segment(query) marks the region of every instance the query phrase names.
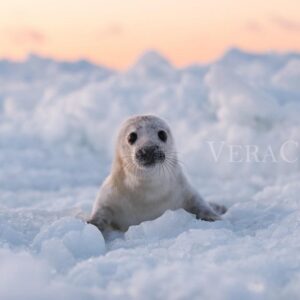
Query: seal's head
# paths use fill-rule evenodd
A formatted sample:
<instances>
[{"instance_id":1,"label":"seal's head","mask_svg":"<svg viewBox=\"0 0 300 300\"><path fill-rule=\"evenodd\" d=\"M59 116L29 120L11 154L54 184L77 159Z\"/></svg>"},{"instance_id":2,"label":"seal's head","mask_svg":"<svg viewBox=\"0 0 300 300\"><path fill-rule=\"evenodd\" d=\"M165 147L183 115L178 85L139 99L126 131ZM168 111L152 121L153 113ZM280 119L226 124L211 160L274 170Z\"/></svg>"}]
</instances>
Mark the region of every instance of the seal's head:
<instances>
[{"instance_id":1,"label":"seal's head","mask_svg":"<svg viewBox=\"0 0 300 300\"><path fill-rule=\"evenodd\" d=\"M166 166L166 168L172 164L174 164L176 159L176 153L174 150L174 144L172 135L169 127L166 122L156 116L148 115L141 115L132 117L125 121L121 128L118 140L117 155L120 159L122 161L123 167L132 171L141 171L145 172Z\"/></svg>"}]
</instances>

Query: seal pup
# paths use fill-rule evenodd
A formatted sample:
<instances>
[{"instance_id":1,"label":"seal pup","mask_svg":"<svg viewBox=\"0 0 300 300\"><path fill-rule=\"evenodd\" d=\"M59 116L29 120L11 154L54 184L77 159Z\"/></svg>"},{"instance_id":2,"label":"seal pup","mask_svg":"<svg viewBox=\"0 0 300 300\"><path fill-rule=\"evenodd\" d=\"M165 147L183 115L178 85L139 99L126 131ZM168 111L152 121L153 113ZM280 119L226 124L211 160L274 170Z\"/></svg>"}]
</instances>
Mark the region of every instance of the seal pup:
<instances>
[{"instance_id":1,"label":"seal pup","mask_svg":"<svg viewBox=\"0 0 300 300\"><path fill-rule=\"evenodd\" d=\"M210 204L204 200L190 184L183 172L177 158L177 154L171 130L164 120L152 115L138 115L127 119L121 127L117 140L111 172L102 185L95 202L88 223L94 224L103 233L113 230L119 230L125 232L132 225L136 225L144 221L152 220L160 216L167 210L174 210L182 208L193 214L199 219L207 221L215 221L221 219L220 215L226 212L226 207L216 204Z\"/></svg>"}]
</instances>

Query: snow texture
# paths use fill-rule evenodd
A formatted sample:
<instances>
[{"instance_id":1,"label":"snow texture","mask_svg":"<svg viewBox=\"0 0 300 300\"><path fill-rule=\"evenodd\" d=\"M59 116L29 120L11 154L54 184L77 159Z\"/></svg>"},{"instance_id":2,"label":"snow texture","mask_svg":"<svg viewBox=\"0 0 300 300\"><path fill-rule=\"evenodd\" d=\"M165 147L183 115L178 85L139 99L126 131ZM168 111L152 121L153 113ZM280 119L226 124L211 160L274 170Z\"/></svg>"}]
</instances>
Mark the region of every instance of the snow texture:
<instances>
[{"instance_id":1,"label":"snow texture","mask_svg":"<svg viewBox=\"0 0 300 300\"><path fill-rule=\"evenodd\" d=\"M119 72L82 61L72 63L60 62L31 55L24 63L0 60L0 300L20 299L212 299L299 299L300 291L300 145L295 144L300 142L300 55L296 53L278 55L274 53L260 54L245 53L233 48L217 61L209 65L194 65L181 69L176 68L156 52L147 52L127 71ZM173 130L181 162L192 183L207 200L225 204L229 209L222 221L211 223L197 220L185 211L168 211L160 218L131 227L125 234L116 233L106 242L96 228L80 220L89 213L99 186L109 171L118 126L125 117L140 113L152 113L166 119ZM257 145L259 161L247 161L246 145ZM239 162L230 161L230 145L241 145ZM284 154L292 163L284 159L279 149L287 141ZM217 154L222 149L219 159L215 161L211 145Z\"/></svg>"}]
</instances>

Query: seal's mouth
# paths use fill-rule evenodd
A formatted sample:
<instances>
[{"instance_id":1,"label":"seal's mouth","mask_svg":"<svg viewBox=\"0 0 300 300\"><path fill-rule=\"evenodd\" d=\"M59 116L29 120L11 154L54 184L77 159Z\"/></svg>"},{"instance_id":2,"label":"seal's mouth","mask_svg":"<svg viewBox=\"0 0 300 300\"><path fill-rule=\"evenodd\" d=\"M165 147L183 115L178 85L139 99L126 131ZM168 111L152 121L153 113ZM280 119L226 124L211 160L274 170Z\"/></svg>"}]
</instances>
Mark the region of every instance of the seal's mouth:
<instances>
[{"instance_id":1,"label":"seal's mouth","mask_svg":"<svg viewBox=\"0 0 300 300\"><path fill-rule=\"evenodd\" d=\"M135 155L136 160L139 165L143 167L152 167L156 165L154 164L161 163L165 160L165 154L159 147L155 145L156 146L151 146L143 147L138 150Z\"/></svg>"}]
</instances>

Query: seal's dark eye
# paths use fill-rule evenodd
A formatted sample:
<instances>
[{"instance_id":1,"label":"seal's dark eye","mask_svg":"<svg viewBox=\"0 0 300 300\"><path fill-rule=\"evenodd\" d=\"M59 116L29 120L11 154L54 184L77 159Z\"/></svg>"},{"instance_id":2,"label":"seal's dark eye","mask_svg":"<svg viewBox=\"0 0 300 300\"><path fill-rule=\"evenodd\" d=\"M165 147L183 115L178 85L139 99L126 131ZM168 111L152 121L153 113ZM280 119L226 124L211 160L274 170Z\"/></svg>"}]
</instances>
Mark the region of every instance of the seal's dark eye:
<instances>
[{"instance_id":1,"label":"seal's dark eye","mask_svg":"<svg viewBox=\"0 0 300 300\"><path fill-rule=\"evenodd\" d=\"M128 143L131 145L133 145L136 141L138 137L136 132L131 132L128 137Z\"/></svg>"},{"instance_id":2,"label":"seal's dark eye","mask_svg":"<svg viewBox=\"0 0 300 300\"><path fill-rule=\"evenodd\" d=\"M158 132L158 136L161 141L166 142L167 140L167 133L165 131L161 130L159 131Z\"/></svg>"}]
</instances>

